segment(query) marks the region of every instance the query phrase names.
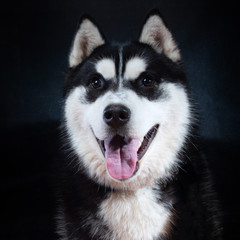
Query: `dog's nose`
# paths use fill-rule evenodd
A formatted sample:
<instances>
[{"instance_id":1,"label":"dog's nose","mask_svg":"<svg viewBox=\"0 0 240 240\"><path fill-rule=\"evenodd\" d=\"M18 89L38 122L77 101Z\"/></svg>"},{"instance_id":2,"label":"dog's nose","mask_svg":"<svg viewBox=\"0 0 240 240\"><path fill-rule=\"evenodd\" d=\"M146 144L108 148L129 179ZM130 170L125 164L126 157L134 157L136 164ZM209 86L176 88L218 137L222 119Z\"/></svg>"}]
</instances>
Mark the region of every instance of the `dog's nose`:
<instances>
[{"instance_id":1,"label":"dog's nose","mask_svg":"<svg viewBox=\"0 0 240 240\"><path fill-rule=\"evenodd\" d=\"M115 129L119 128L126 124L129 121L130 117L130 109L122 105L108 105L110 106L106 107L103 113L103 118L106 123L111 127Z\"/></svg>"}]
</instances>

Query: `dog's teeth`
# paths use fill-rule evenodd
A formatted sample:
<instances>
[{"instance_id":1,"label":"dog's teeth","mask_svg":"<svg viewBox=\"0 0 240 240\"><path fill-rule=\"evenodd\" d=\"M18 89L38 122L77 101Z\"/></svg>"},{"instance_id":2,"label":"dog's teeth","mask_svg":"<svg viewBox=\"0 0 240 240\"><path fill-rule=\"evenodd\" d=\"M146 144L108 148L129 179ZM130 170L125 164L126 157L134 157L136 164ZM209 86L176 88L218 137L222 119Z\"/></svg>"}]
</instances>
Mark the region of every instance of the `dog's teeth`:
<instances>
[{"instance_id":1,"label":"dog's teeth","mask_svg":"<svg viewBox=\"0 0 240 240\"><path fill-rule=\"evenodd\" d=\"M139 139L138 148L140 148L142 144L143 140L143 137Z\"/></svg>"}]
</instances>

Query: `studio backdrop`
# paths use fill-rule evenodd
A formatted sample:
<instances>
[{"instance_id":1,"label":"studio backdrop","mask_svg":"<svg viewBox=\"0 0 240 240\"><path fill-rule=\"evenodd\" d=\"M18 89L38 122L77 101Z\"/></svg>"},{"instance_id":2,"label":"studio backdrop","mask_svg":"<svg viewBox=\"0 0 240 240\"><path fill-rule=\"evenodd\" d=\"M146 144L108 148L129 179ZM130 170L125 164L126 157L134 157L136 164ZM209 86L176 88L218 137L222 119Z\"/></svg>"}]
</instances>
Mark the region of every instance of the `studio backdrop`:
<instances>
[{"instance_id":1,"label":"studio backdrop","mask_svg":"<svg viewBox=\"0 0 240 240\"><path fill-rule=\"evenodd\" d=\"M63 116L62 101L62 92L65 75L68 65L68 56L79 19L83 13L87 13L95 19L104 32L108 40L122 42L137 39L141 27L144 19L149 10L157 7L163 15L179 46L192 93L192 98L199 113L200 135L203 140L203 151L207 158L213 175L214 187L217 191L221 205L225 239L237 239L238 235L239 204L238 183L240 160L239 128L240 124L239 101L239 34L238 15L232 2L178 0L162 1L153 0L145 1L76 0L64 1L27 1L22 2L16 1L7 2L1 8L1 36L0 40L1 54L1 102L1 189L1 215L0 238L6 240L27 239L32 240L55 239L55 227L54 220L57 204L55 200L54 191L55 166L61 146L60 122Z\"/></svg>"}]
</instances>

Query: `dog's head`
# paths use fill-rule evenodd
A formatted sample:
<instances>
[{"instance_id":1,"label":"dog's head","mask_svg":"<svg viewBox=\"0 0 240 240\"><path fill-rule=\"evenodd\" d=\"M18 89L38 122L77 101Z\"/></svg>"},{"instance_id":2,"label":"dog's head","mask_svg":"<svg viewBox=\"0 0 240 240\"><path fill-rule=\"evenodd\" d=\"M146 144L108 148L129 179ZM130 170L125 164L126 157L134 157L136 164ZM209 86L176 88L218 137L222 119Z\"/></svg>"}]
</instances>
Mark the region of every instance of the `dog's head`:
<instances>
[{"instance_id":1,"label":"dog's head","mask_svg":"<svg viewBox=\"0 0 240 240\"><path fill-rule=\"evenodd\" d=\"M184 143L188 133L190 118L190 106L186 89L185 76L180 63L181 59L179 50L170 32L163 22L159 14L155 11L148 16L142 28L139 40L131 43L120 45L113 45L108 43L94 22L87 17L82 18L72 46L69 59L70 69L65 86L65 121L67 130L72 148L78 156L79 163L91 178L99 183L116 188L132 189L155 184L157 180L167 178L171 171L178 163L178 154Z\"/></svg>"}]
</instances>

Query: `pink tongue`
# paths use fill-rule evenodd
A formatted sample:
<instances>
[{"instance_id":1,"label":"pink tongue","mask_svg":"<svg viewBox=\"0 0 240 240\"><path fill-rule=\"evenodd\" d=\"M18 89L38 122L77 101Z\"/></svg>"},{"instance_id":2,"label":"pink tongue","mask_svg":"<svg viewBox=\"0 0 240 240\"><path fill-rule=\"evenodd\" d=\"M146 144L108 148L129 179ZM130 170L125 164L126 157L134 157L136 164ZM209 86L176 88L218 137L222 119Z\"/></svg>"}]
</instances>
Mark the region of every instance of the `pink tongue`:
<instances>
[{"instance_id":1,"label":"pink tongue","mask_svg":"<svg viewBox=\"0 0 240 240\"><path fill-rule=\"evenodd\" d=\"M116 135L116 136L109 138L108 138L104 141L105 149L106 149L105 156L107 164L107 169L109 173L114 179L118 179L118 180L130 178L134 173L136 167L137 159L138 161L137 153L139 140L137 139L129 139Z\"/></svg>"}]
</instances>

